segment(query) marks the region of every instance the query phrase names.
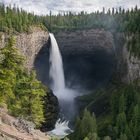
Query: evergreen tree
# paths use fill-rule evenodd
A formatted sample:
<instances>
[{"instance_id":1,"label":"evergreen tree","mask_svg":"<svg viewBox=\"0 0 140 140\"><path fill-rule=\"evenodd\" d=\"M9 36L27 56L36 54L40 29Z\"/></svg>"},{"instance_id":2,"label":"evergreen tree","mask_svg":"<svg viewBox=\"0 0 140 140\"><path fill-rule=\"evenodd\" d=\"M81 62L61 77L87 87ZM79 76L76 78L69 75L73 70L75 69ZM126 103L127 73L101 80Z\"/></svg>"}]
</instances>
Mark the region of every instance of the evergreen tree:
<instances>
[{"instance_id":1,"label":"evergreen tree","mask_svg":"<svg viewBox=\"0 0 140 140\"><path fill-rule=\"evenodd\" d=\"M103 140L110 140L112 139L108 136L106 136L106 138L105 136Z\"/></svg>"},{"instance_id":2,"label":"evergreen tree","mask_svg":"<svg viewBox=\"0 0 140 140\"><path fill-rule=\"evenodd\" d=\"M10 107L12 111L11 112L12 114L17 116L21 115L25 117L25 118L28 117L28 119L32 121L38 126L44 121L43 107L43 103L42 99L45 94L46 94L44 90L41 86L41 84L40 82L36 80L36 77L35 72L33 72L29 75L25 75L27 76L22 77L22 79L18 79L18 81L16 85L15 91L16 97L17 98L15 104L14 104Z\"/></svg>"},{"instance_id":3,"label":"evergreen tree","mask_svg":"<svg viewBox=\"0 0 140 140\"><path fill-rule=\"evenodd\" d=\"M69 138L65 137L64 140L71 140Z\"/></svg>"},{"instance_id":4,"label":"evergreen tree","mask_svg":"<svg viewBox=\"0 0 140 140\"><path fill-rule=\"evenodd\" d=\"M78 117L77 122L74 134L72 138L73 139L77 140L82 139L84 139L86 137L92 140L94 137L94 139L98 139L97 132L97 128L95 115L93 114L91 115L89 111L86 109L85 108L83 115L81 119L79 119Z\"/></svg>"},{"instance_id":5,"label":"evergreen tree","mask_svg":"<svg viewBox=\"0 0 140 140\"><path fill-rule=\"evenodd\" d=\"M126 134L121 134L119 140L128 140Z\"/></svg>"},{"instance_id":6,"label":"evergreen tree","mask_svg":"<svg viewBox=\"0 0 140 140\"><path fill-rule=\"evenodd\" d=\"M7 104L10 113L17 117L22 116L26 119L27 119L35 123L38 128L45 119L44 116L44 104L43 97L46 96L46 90L45 92L44 87L36 78L36 76L35 71L29 72L31 73L27 72L23 65L24 63L24 59L20 54L17 48L15 48L16 41L14 37L11 37L5 47L0 49L0 104L5 103Z\"/></svg>"},{"instance_id":7,"label":"evergreen tree","mask_svg":"<svg viewBox=\"0 0 140 140\"><path fill-rule=\"evenodd\" d=\"M86 136L90 139L88 140L100 140L100 139L97 134L98 133L93 132L95 133L90 133Z\"/></svg>"},{"instance_id":8,"label":"evergreen tree","mask_svg":"<svg viewBox=\"0 0 140 140\"><path fill-rule=\"evenodd\" d=\"M120 97L119 102L119 113L125 112L126 108L125 102L126 104L124 95L123 93Z\"/></svg>"},{"instance_id":9,"label":"evergreen tree","mask_svg":"<svg viewBox=\"0 0 140 140\"><path fill-rule=\"evenodd\" d=\"M19 69L21 64L22 64L23 60L23 59L19 54L18 56L18 52L16 48L14 47L15 43L15 38L13 37L12 36L9 40L7 45L6 46L6 47L0 49L0 53L2 61L1 59L0 64L0 90L1 102L7 103L6 102L9 104L10 103L10 99L15 99L15 95L14 95L13 91L16 81L17 74L16 71L17 70Z\"/></svg>"},{"instance_id":10,"label":"evergreen tree","mask_svg":"<svg viewBox=\"0 0 140 140\"><path fill-rule=\"evenodd\" d=\"M90 140L88 139L90 138L86 137L82 140Z\"/></svg>"}]
</instances>

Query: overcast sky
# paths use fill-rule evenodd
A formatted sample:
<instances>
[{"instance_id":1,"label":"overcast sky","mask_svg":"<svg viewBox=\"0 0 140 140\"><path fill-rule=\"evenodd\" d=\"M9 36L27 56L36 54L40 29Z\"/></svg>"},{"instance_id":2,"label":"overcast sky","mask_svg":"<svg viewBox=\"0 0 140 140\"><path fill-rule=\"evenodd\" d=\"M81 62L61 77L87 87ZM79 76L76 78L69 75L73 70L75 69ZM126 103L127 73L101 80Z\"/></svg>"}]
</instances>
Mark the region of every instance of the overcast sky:
<instances>
[{"instance_id":1,"label":"overcast sky","mask_svg":"<svg viewBox=\"0 0 140 140\"><path fill-rule=\"evenodd\" d=\"M4 3L7 5L11 4L12 5L16 4L17 6L21 7L26 10L32 12L33 10L35 14L48 14L51 10L53 14L54 13L58 12L62 10L63 11L77 11L75 12L83 11L92 12L96 10L102 10L102 7L109 8L114 7L118 7L120 6L127 9L128 8L135 7L133 6L138 5L139 8L140 6L140 0L0 0L0 2Z\"/></svg>"}]
</instances>

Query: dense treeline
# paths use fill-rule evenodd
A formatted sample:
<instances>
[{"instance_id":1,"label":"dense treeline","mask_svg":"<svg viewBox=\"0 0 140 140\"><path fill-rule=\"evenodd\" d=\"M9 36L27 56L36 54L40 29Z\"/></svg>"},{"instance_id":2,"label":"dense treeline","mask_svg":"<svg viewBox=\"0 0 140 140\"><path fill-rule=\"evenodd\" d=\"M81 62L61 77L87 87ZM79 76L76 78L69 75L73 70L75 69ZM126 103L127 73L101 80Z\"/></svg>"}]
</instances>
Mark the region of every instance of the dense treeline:
<instances>
[{"instance_id":1,"label":"dense treeline","mask_svg":"<svg viewBox=\"0 0 140 140\"><path fill-rule=\"evenodd\" d=\"M56 15L52 15L50 19L48 18L50 17L45 17L49 20L46 20L47 26L47 27L51 27L49 25L51 22L51 26L52 30L56 31L62 29L79 29L98 28L103 28L107 30L119 32L140 32L140 27L139 23L140 19L140 9L137 8L137 6L133 9L129 10L125 10L120 7L119 9L111 8L113 9L108 9L108 10L106 13L104 7L101 13L98 11L93 13L88 14L85 12L77 13L77 14L70 12L63 13Z\"/></svg>"},{"instance_id":2,"label":"dense treeline","mask_svg":"<svg viewBox=\"0 0 140 140\"><path fill-rule=\"evenodd\" d=\"M139 140L140 138L140 94L139 79L132 84L120 86L111 90L112 94L106 93L104 94L109 94L110 98L107 100L110 100L110 108L108 105L108 107L110 111L106 113L102 116L98 116L97 121L94 113L90 114L90 112L86 109L85 109L83 114L80 119L79 117L77 120L74 133L69 136L69 140L105 140ZM106 91L110 92L110 90ZM105 91L101 91L104 92L106 92Z\"/></svg>"},{"instance_id":3,"label":"dense treeline","mask_svg":"<svg viewBox=\"0 0 140 140\"><path fill-rule=\"evenodd\" d=\"M30 32L30 28L33 26L39 26L44 29L45 29L43 25L45 19L43 17L35 15L32 13L28 13L25 11L21 9L15 7L11 8L12 7L6 7L2 4L0 4L0 31L8 32L8 33L25 32Z\"/></svg>"},{"instance_id":4,"label":"dense treeline","mask_svg":"<svg viewBox=\"0 0 140 140\"><path fill-rule=\"evenodd\" d=\"M140 9L137 8L137 6L133 9L129 10L125 10L120 7L119 9L111 8L106 13L104 7L101 13L99 11L92 13L88 14L85 12L78 13L66 12L56 15L51 15L41 16L34 15L33 13L29 13L21 9L14 7L13 8L9 7L5 7L4 5L0 5L0 31L10 33L25 32L29 33L32 31L32 27L34 26L38 26L45 30L48 29L49 31L56 32L60 30L69 30L97 28L102 29L108 30L114 33L115 32L122 32L128 35L129 38L127 46L131 53L137 56L140 56L140 52L139 48L140 42L140 23L139 25L140 17Z\"/></svg>"},{"instance_id":5,"label":"dense treeline","mask_svg":"<svg viewBox=\"0 0 140 140\"><path fill-rule=\"evenodd\" d=\"M112 138L114 140L117 138L119 140L136 140L140 139L140 93L139 80L135 83L118 88L113 95L111 104L112 112L112 123L110 127L109 125L108 131L109 134Z\"/></svg>"},{"instance_id":6,"label":"dense treeline","mask_svg":"<svg viewBox=\"0 0 140 140\"><path fill-rule=\"evenodd\" d=\"M81 29L100 28L104 28L105 30L109 30L115 32L129 32L131 33L140 32L140 23L139 25L140 17L140 9L137 8L137 6L133 9L129 10L125 10L120 7L119 9L112 8L105 12L105 8L103 8L102 12L97 11L89 14L85 12L75 13L70 12L66 12L60 13L56 15L52 15L52 14L44 16L39 16L35 15L32 13L28 13L22 9L21 9L14 7L13 8L9 7L5 7L4 5L0 5L0 31L11 32L15 31L20 32L29 32L31 26L41 26L44 30L46 26L46 28L50 30L49 31L55 32L60 30L73 29Z\"/></svg>"},{"instance_id":7,"label":"dense treeline","mask_svg":"<svg viewBox=\"0 0 140 140\"><path fill-rule=\"evenodd\" d=\"M38 128L45 119L44 114L44 104L43 97L46 96L47 92L41 83L36 79L36 75L34 71L30 73L25 69L23 65L24 63L24 59L20 54L18 50L15 46L16 41L14 37L10 37L9 41L5 47L0 49L0 104L2 107L5 103L7 106L10 114L11 114L18 117L22 117L35 123Z\"/></svg>"},{"instance_id":8,"label":"dense treeline","mask_svg":"<svg viewBox=\"0 0 140 140\"><path fill-rule=\"evenodd\" d=\"M95 113L91 114L90 113L86 108L83 113L83 116L81 118L77 118L76 126L75 128L75 132L71 135L71 139L78 140L100 140L100 138L98 136L97 127L96 118L94 114Z\"/></svg>"}]
</instances>

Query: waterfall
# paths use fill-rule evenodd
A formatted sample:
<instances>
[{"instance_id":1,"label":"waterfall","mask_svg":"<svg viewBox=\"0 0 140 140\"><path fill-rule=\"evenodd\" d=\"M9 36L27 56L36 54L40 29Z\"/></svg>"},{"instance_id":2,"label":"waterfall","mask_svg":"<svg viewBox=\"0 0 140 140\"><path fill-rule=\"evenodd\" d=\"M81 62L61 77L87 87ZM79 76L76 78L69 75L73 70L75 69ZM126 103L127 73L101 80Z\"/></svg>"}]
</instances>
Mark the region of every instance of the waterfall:
<instances>
[{"instance_id":1,"label":"waterfall","mask_svg":"<svg viewBox=\"0 0 140 140\"><path fill-rule=\"evenodd\" d=\"M53 83L52 84L52 89L55 91L53 92L58 91L59 91L63 89L65 89L65 84L64 73L62 60L61 53L60 53L58 45L56 40L53 34L52 33L48 34L50 35L51 42L50 55L50 70L49 75Z\"/></svg>"},{"instance_id":2,"label":"waterfall","mask_svg":"<svg viewBox=\"0 0 140 140\"><path fill-rule=\"evenodd\" d=\"M50 63L50 67L49 76L52 82L51 87L54 93L58 98L60 104L61 112L64 116L64 117L69 116L70 113L72 117L73 111L73 101L74 97L73 95L75 94L74 91L67 88L66 89L65 82L63 66L62 57L56 40L53 34L51 32L50 35L51 44L50 53L50 57L49 59ZM48 134L53 135L55 135L61 138L62 138L72 132L68 125L69 121L59 118L56 123L55 125L55 129L49 132L48 133ZM69 107L69 111L67 110Z\"/></svg>"}]
</instances>

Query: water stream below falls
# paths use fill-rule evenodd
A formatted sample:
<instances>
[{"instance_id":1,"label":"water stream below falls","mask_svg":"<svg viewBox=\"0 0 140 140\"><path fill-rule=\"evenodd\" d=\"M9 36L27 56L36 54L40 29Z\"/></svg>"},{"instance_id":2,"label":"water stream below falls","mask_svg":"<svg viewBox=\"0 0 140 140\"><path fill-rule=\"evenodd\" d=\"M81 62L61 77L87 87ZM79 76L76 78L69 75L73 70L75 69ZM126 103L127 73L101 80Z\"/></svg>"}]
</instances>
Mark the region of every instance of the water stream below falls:
<instances>
[{"instance_id":1,"label":"water stream below falls","mask_svg":"<svg viewBox=\"0 0 140 140\"><path fill-rule=\"evenodd\" d=\"M52 33L48 34L50 35L51 44L50 51L50 59L49 57L50 65L49 78L50 78L52 82L51 83L51 88L56 96L57 96L58 100L59 100L60 108L61 111L59 112L63 115L59 115L61 116L57 121L55 125L55 129L49 132L48 133L48 134L62 138L71 133L72 131L70 127L69 126L69 122L75 114L74 99L77 95L77 93L75 90L69 89L66 87L65 82L65 78L64 74L62 57L56 40L53 34Z\"/></svg>"}]
</instances>

